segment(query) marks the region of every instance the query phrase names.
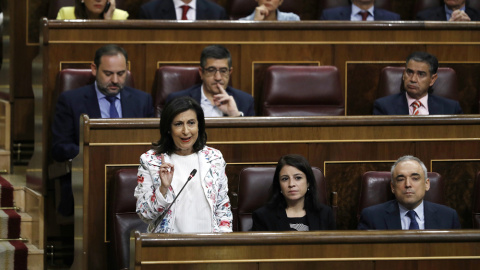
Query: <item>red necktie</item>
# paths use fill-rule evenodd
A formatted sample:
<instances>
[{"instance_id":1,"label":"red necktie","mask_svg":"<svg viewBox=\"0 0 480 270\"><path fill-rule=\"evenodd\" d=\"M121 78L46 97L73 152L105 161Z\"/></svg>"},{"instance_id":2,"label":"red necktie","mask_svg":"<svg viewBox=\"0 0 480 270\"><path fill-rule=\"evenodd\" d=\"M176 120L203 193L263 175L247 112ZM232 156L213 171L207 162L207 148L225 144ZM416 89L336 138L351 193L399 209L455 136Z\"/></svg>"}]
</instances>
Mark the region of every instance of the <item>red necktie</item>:
<instances>
[{"instance_id":1,"label":"red necktie","mask_svg":"<svg viewBox=\"0 0 480 270\"><path fill-rule=\"evenodd\" d=\"M186 14L187 16L187 13L190 8L191 7L187 5L183 5L181 6L182 8L182 15L181 20L188 20Z\"/></svg>"},{"instance_id":2,"label":"red necktie","mask_svg":"<svg viewBox=\"0 0 480 270\"><path fill-rule=\"evenodd\" d=\"M363 11L363 10L358 13L362 16L362 21L366 21L369 14L368 11Z\"/></svg>"},{"instance_id":3,"label":"red necktie","mask_svg":"<svg viewBox=\"0 0 480 270\"><path fill-rule=\"evenodd\" d=\"M413 108L413 112L412 115L418 115L419 113L419 109L421 105L422 105L420 101L417 100L413 102L411 106L413 106L414 110Z\"/></svg>"}]
</instances>

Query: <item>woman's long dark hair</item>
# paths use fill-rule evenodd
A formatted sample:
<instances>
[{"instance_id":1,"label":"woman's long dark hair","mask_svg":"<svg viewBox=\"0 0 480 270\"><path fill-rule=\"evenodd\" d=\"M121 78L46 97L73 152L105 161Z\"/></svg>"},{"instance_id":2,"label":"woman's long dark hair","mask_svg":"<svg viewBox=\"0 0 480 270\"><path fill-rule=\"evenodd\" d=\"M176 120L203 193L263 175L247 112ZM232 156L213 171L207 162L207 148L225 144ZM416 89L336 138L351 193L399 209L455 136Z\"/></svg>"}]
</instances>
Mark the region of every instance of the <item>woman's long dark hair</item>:
<instances>
[{"instance_id":1,"label":"woman's long dark hair","mask_svg":"<svg viewBox=\"0 0 480 270\"><path fill-rule=\"evenodd\" d=\"M197 152L203 149L206 144L207 136L205 129L205 122L203 110L199 104L192 98L187 96L179 97L168 102L162 112L160 122L160 133L161 137L159 141L153 144L153 148L158 155L165 153L169 155L175 152L176 148L175 144L171 135L171 126L174 118L179 114L189 110L195 111L197 117L198 127L198 137L193 146L193 152Z\"/></svg>"},{"instance_id":2,"label":"woman's long dark hair","mask_svg":"<svg viewBox=\"0 0 480 270\"><path fill-rule=\"evenodd\" d=\"M74 12L76 19L88 19L87 9L84 3L81 2L81 0L75 0ZM100 19L104 19L104 14L103 11L100 15Z\"/></svg>"},{"instance_id":3,"label":"woman's long dark hair","mask_svg":"<svg viewBox=\"0 0 480 270\"><path fill-rule=\"evenodd\" d=\"M316 211L320 210L320 206L315 178L313 172L309 163L303 156L295 154L290 154L281 157L277 164L276 169L274 175L272 184L270 188L270 198L267 207L274 208L287 209L287 203L284 196L281 192L280 181L280 172L282 168L286 165L294 167L301 171L306 175L306 179L308 184L308 188L305 195L304 206L305 211L306 209Z\"/></svg>"}]
</instances>

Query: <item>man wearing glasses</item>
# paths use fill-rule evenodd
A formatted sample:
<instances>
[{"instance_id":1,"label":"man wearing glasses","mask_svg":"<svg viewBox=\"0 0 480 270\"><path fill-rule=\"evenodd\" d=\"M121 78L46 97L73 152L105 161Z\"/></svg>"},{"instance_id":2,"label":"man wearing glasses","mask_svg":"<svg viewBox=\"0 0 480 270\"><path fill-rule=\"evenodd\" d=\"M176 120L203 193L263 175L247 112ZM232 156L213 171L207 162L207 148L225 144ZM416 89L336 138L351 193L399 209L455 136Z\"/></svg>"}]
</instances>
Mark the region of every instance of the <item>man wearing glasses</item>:
<instances>
[{"instance_id":1,"label":"man wearing glasses","mask_svg":"<svg viewBox=\"0 0 480 270\"><path fill-rule=\"evenodd\" d=\"M204 112L205 117L216 117L229 116L233 117L244 116L254 116L254 100L252 96L240 90L234 88L228 85L229 79L233 70L232 65L231 54L225 47L218 45L212 45L203 49L201 55L199 73L203 82L188 89L182 91L171 93L167 98L166 102L181 96L189 96L198 101Z\"/></svg>"}]
</instances>

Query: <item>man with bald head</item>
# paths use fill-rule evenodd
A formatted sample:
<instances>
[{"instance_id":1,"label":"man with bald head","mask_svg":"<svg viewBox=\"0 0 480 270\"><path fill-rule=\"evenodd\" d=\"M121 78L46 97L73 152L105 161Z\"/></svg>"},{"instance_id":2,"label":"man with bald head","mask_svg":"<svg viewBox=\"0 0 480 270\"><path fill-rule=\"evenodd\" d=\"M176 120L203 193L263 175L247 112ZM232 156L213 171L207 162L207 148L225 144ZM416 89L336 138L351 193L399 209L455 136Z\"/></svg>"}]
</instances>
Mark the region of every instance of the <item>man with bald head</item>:
<instances>
[{"instance_id":1,"label":"man with bald head","mask_svg":"<svg viewBox=\"0 0 480 270\"><path fill-rule=\"evenodd\" d=\"M430 181L427 176L427 168L419 158L408 155L400 158L394 163L391 169L391 179L390 188L396 199L380 204L363 209L357 229L366 230L413 230L436 229L460 229L460 225L458 216L455 210L446 206L434 203L424 200L424 196L430 188Z\"/></svg>"},{"instance_id":2,"label":"man with bald head","mask_svg":"<svg viewBox=\"0 0 480 270\"><path fill-rule=\"evenodd\" d=\"M467 6L466 4L466 0L444 0L444 5L419 12L416 17L417 20L443 21L480 21L480 13L476 10Z\"/></svg>"},{"instance_id":3,"label":"man with bald head","mask_svg":"<svg viewBox=\"0 0 480 270\"><path fill-rule=\"evenodd\" d=\"M356 21L393 21L400 20L400 15L389 11L374 7L374 0L351 0L352 4L349 6L344 6L327 9L323 10L319 20L333 20Z\"/></svg>"}]
</instances>

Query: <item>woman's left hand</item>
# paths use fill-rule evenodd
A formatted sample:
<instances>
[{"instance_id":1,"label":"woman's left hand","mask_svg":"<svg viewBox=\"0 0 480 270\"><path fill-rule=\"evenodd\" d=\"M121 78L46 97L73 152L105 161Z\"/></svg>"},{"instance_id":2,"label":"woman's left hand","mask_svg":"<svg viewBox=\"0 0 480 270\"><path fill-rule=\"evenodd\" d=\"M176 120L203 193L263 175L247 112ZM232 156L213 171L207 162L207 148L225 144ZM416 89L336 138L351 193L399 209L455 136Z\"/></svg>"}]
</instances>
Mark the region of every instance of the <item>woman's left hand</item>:
<instances>
[{"instance_id":1,"label":"woman's left hand","mask_svg":"<svg viewBox=\"0 0 480 270\"><path fill-rule=\"evenodd\" d=\"M104 14L104 19L107 20L111 20L113 16L113 13L115 9L115 0L111 0L107 0L107 4L108 2L108 1L110 2L110 6L108 10Z\"/></svg>"}]
</instances>

